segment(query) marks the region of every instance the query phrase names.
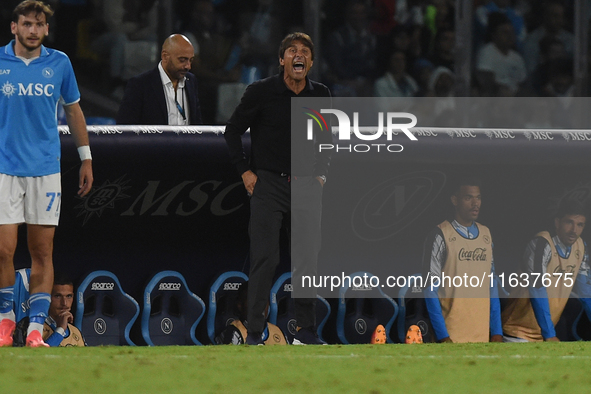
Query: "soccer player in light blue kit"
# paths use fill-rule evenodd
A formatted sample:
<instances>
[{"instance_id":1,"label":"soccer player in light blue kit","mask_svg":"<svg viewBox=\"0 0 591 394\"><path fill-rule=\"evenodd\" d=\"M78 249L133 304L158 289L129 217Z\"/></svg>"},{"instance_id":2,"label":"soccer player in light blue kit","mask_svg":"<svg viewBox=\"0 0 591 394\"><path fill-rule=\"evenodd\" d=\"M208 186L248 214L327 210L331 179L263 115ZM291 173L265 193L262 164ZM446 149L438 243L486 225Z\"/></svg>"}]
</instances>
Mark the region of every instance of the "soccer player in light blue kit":
<instances>
[{"instance_id":1,"label":"soccer player in light blue kit","mask_svg":"<svg viewBox=\"0 0 591 394\"><path fill-rule=\"evenodd\" d=\"M80 95L70 61L64 53L44 47L42 43L48 32L48 20L53 14L52 8L40 1L25 0L14 9L11 31L16 38L4 47L0 47L0 346L11 346L15 322L13 307L15 275L13 259L16 247L19 223L27 223L27 240L32 262L31 269L29 308L30 324L27 333L26 345L32 347L47 347L42 338L43 325L48 312L53 281L53 238L59 218L61 201L60 142L57 126L57 107L60 100L64 106L67 121L82 161L79 178L79 195L84 196L90 191L93 183L92 162L85 119L79 104Z\"/></svg>"}]
</instances>

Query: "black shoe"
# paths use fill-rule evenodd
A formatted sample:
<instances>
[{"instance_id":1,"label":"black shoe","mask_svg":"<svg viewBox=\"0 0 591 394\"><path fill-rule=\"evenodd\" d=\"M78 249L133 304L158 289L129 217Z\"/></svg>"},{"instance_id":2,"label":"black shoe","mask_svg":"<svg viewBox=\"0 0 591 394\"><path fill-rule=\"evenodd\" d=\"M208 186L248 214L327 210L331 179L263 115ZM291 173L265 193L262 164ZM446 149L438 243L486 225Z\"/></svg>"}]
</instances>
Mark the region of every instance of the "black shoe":
<instances>
[{"instance_id":1,"label":"black shoe","mask_svg":"<svg viewBox=\"0 0 591 394\"><path fill-rule=\"evenodd\" d=\"M294 345L327 345L327 343L323 341L319 338L317 334L314 330L307 328L300 328L297 332L292 343Z\"/></svg>"},{"instance_id":2,"label":"black shoe","mask_svg":"<svg viewBox=\"0 0 591 394\"><path fill-rule=\"evenodd\" d=\"M262 334L258 334L254 333L255 334L247 334L246 343L247 345L256 346L265 346L264 342L262 338Z\"/></svg>"}]
</instances>

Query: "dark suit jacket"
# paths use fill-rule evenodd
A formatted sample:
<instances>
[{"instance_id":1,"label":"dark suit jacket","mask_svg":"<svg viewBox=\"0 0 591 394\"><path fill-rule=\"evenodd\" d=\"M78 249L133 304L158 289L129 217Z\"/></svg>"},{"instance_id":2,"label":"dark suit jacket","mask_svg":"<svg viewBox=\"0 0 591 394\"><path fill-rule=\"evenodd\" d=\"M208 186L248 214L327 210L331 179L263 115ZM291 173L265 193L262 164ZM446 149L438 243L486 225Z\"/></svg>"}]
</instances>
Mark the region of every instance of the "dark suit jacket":
<instances>
[{"instance_id":1,"label":"dark suit jacket","mask_svg":"<svg viewBox=\"0 0 591 394\"><path fill-rule=\"evenodd\" d=\"M117 124L130 125L168 125L168 115L164 90L160 76L158 66L156 68L134 77L128 81L123 99L120 105L116 120ZM187 72L185 80L185 87L188 99L188 106L191 125L198 125L202 124L202 120L197 88L197 81L195 75Z\"/></svg>"}]
</instances>

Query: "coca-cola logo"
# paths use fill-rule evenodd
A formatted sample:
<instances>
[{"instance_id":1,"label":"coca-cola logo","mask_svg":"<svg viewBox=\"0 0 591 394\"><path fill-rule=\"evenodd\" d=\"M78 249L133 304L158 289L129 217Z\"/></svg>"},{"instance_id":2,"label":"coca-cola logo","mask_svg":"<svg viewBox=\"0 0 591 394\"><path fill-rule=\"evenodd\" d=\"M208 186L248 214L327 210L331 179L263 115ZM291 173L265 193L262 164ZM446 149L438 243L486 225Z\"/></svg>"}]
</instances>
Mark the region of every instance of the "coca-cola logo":
<instances>
[{"instance_id":1,"label":"coca-cola logo","mask_svg":"<svg viewBox=\"0 0 591 394\"><path fill-rule=\"evenodd\" d=\"M458 252L458 261L486 261L487 257L487 248L477 248L473 250L467 250L463 248Z\"/></svg>"}]
</instances>

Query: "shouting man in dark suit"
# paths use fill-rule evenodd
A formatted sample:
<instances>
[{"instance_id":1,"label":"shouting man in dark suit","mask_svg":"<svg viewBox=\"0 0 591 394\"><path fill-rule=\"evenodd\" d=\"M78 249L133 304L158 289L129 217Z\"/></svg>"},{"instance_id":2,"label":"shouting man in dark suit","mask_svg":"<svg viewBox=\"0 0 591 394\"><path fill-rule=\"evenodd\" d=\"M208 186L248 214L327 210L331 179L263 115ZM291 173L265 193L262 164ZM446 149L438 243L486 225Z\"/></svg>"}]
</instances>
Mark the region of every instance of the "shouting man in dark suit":
<instances>
[{"instance_id":1,"label":"shouting man in dark suit","mask_svg":"<svg viewBox=\"0 0 591 394\"><path fill-rule=\"evenodd\" d=\"M195 75L189 72L194 58L194 48L190 42L185 36L178 34L173 34L166 39L162 47L161 56L161 61L155 69L146 72L130 79L126 87L124 96L117 115L117 124L160 125L200 125L202 121L197 91L197 83Z\"/></svg>"}]
</instances>

